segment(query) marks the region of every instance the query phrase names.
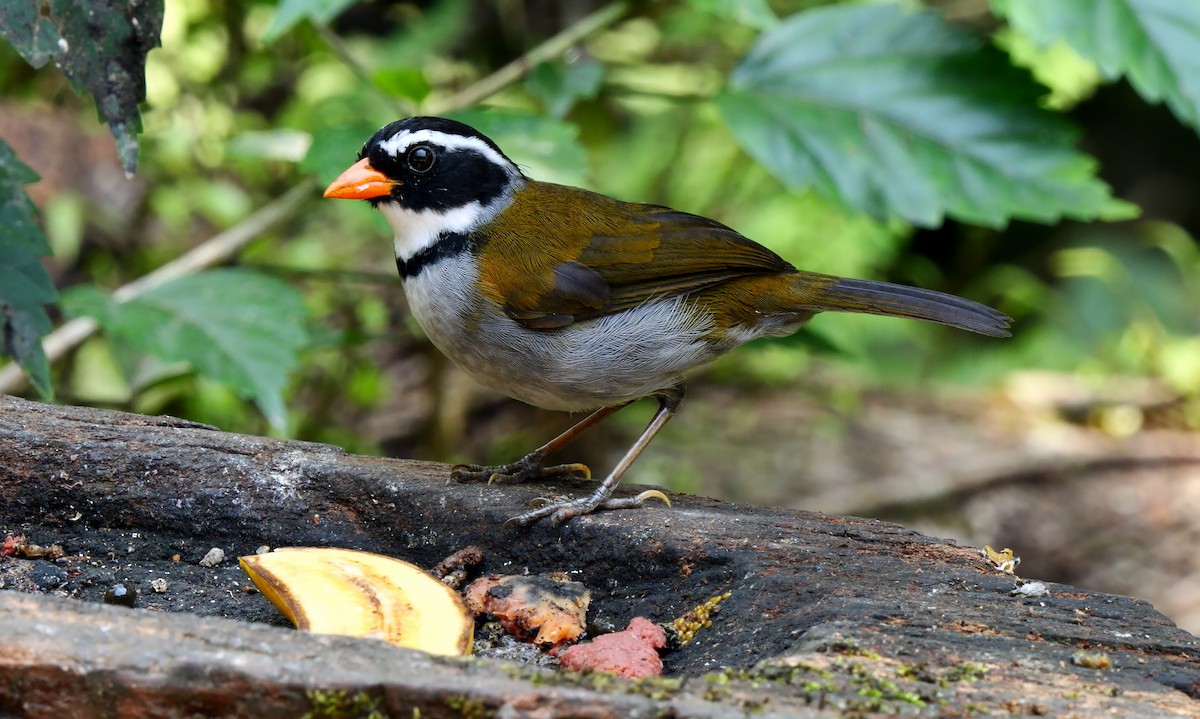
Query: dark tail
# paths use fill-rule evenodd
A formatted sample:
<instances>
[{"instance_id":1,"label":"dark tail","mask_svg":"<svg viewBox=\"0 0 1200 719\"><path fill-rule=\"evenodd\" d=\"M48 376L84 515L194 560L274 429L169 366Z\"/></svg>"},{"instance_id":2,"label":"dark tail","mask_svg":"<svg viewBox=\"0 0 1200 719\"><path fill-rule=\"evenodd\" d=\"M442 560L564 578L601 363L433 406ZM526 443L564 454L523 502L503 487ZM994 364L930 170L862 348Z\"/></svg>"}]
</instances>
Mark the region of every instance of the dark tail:
<instances>
[{"instance_id":1,"label":"dark tail","mask_svg":"<svg viewBox=\"0 0 1200 719\"><path fill-rule=\"evenodd\" d=\"M816 311L840 311L902 317L938 323L994 337L1009 337L1010 318L1002 313L979 303L941 292L882 282L832 277L799 272L794 287L804 305Z\"/></svg>"}]
</instances>

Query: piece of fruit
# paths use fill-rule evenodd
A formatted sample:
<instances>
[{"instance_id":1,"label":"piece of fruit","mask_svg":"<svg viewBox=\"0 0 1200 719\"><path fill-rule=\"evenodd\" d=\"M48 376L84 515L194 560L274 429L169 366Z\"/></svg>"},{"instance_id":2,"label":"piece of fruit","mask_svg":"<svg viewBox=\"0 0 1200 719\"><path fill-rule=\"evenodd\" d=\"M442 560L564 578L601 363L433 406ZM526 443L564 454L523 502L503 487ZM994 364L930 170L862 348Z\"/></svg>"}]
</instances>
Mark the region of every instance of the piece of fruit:
<instances>
[{"instance_id":1,"label":"piece of fruit","mask_svg":"<svg viewBox=\"0 0 1200 719\"><path fill-rule=\"evenodd\" d=\"M666 636L663 628L642 617L634 617L625 630L596 637L593 641L568 647L559 654L560 663L566 669L579 672L588 671L598 671L632 679L662 675L663 667L658 651L666 646Z\"/></svg>"},{"instance_id":2,"label":"piece of fruit","mask_svg":"<svg viewBox=\"0 0 1200 719\"><path fill-rule=\"evenodd\" d=\"M550 575L532 576L510 575L482 577L474 581L464 592L467 605L476 615L491 615L498 619L506 631L525 641L531 641L544 647L557 645L575 640L583 633L591 594L583 584Z\"/></svg>"},{"instance_id":3,"label":"piece of fruit","mask_svg":"<svg viewBox=\"0 0 1200 719\"><path fill-rule=\"evenodd\" d=\"M474 625L471 615L459 595L423 569L398 559L355 550L307 547L277 549L270 553L239 557L239 564L262 594L299 628L310 632L379 638L398 646L444 655L465 655L470 652Z\"/></svg>"}]
</instances>

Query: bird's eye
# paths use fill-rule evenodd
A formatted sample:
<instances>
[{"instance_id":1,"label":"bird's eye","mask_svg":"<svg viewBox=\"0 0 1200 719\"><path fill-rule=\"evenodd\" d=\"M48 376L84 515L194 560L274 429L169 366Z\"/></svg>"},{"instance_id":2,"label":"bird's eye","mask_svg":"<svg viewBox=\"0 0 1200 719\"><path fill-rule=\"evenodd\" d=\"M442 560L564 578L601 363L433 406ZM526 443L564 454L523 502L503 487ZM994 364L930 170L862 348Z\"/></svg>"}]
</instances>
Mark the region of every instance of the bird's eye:
<instances>
[{"instance_id":1,"label":"bird's eye","mask_svg":"<svg viewBox=\"0 0 1200 719\"><path fill-rule=\"evenodd\" d=\"M428 172L433 166L437 155L429 145L417 145L408 151L407 156L407 164L409 169L417 173L421 173Z\"/></svg>"}]
</instances>

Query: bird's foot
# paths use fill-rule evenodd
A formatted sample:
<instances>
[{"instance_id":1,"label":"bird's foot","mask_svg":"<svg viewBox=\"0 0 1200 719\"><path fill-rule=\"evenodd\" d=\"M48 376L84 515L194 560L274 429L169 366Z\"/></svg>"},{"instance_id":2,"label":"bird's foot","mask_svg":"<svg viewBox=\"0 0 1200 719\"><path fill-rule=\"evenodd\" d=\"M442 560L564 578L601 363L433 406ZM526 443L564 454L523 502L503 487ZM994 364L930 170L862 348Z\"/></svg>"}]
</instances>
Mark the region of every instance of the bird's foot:
<instances>
[{"instance_id":1,"label":"bird's foot","mask_svg":"<svg viewBox=\"0 0 1200 719\"><path fill-rule=\"evenodd\" d=\"M465 464L456 465L451 471L451 480L457 482L486 482L490 484L514 484L533 479L559 479L571 477L587 479L591 478L591 471L586 465L578 463L557 465L546 467L542 464L544 458L534 453L506 465L492 466Z\"/></svg>"},{"instance_id":2,"label":"bird's foot","mask_svg":"<svg viewBox=\"0 0 1200 719\"><path fill-rule=\"evenodd\" d=\"M525 527L542 518L549 517L553 524L560 524L572 518L597 511L606 510L640 508L650 499L659 499L669 507L671 503L666 494L659 490L654 489L645 491L633 497L612 498L598 492L583 498L555 501L545 498L536 498L529 503L534 508L511 518L505 524L509 526Z\"/></svg>"}]
</instances>

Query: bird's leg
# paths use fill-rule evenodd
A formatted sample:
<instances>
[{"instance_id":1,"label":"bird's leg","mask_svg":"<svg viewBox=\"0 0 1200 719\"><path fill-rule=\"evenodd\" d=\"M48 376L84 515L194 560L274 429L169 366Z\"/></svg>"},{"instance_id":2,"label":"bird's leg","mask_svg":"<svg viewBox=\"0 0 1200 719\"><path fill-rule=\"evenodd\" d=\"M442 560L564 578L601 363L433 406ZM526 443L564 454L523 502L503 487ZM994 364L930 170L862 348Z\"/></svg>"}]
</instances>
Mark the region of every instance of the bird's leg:
<instances>
[{"instance_id":1,"label":"bird's leg","mask_svg":"<svg viewBox=\"0 0 1200 719\"><path fill-rule=\"evenodd\" d=\"M506 524L521 526L526 526L543 517L550 517L552 522L558 524L574 517L600 510L635 508L640 507L650 498L660 499L669 505L669 499L660 490L648 490L634 497L613 499L611 496L624 474L657 433L678 410L683 398L685 386L681 383L655 394L660 407L643 432L609 474L592 493L582 498L555 502L545 499L535 500L540 506L511 518Z\"/></svg>"},{"instance_id":2,"label":"bird's leg","mask_svg":"<svg viewBox=\"0 0 1200 719\"><path fill-rule=\"evenodd\" d=\"M485 481L489 483L511 484L533 479L578 476L591 479L590 468L580 463L557 465L549 467L544 466L545 459L573 440L587 429L597 424L629 403L597 410L561 434L517 461L505 465L493 466L462 464L452 467L451 480L458 482Z\"/></svg>"}]
</instances>

